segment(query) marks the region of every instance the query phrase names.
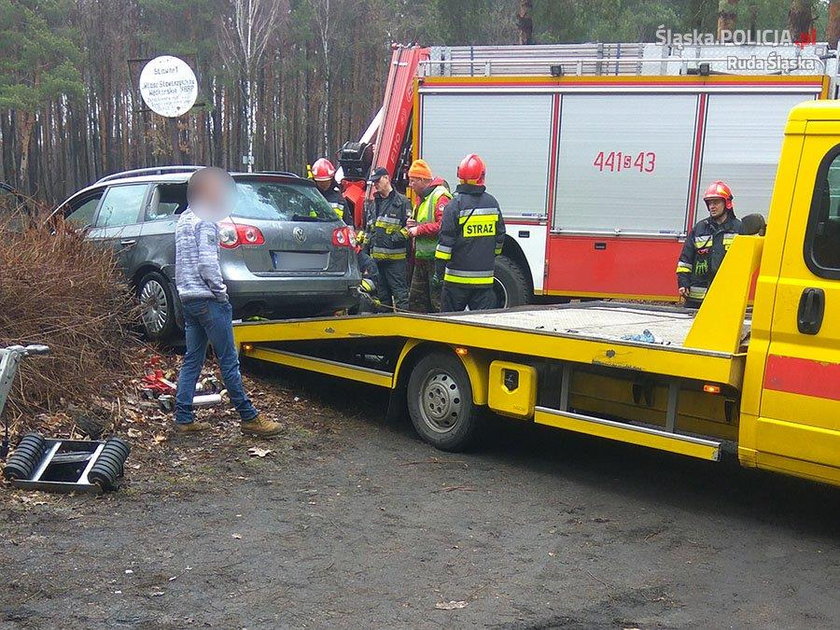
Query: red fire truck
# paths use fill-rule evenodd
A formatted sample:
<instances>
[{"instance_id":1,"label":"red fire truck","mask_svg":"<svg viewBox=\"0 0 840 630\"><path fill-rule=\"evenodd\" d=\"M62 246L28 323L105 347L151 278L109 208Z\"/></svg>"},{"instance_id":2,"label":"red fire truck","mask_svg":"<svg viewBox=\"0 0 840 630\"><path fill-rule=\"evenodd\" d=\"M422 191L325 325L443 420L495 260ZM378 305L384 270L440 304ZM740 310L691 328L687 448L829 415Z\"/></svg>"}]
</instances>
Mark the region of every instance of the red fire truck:
<instances>
[{"instance_id":1,"label":"red fire truck","mask_svg":"<svg viewBox=\"0 0 840 630\"><path fill-rule=\"evenodd\" d=\"M488 190L498 198L508 225L508 238L497 264L497 288L509 307L532 301L538 296L676 300L675 263L688 229L706 213L700 196L707 182L723 178L733 189L738 213L767 213L787 113L797 102L834 97L838 57L823 44L776 46L699 46L680 48L655 44L587 44L573 45L478 47L394 47L383 107L359 143L347 143L342 151L343 189L354 204L357 223L361 222L365 175L370 165L385 166L400 186L412 158L423 157L437 174L455 185L455 169L463 154L478 152L488 164Z\"/></svg>"}]
</instances>

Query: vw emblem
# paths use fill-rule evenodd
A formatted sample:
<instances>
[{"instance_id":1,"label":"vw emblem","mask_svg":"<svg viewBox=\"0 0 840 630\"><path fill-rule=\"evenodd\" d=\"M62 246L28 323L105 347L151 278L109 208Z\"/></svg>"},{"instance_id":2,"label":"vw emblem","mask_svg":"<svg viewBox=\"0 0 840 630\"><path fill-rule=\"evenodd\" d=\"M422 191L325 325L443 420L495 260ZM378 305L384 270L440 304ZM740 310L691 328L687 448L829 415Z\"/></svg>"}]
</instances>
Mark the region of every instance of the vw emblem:
<instances>
[{"instance_id":1,"label":"vw emblem","mask_svg":"<svg viewBox=\"0 0 840 630\"><path fill-rule=\"evenodd\" d=\"M306 239L306 235L304 231L301 227L295 227L293 230L293 234L296 241L300 243L304 243Z\"/></svg>"}]
</instances>

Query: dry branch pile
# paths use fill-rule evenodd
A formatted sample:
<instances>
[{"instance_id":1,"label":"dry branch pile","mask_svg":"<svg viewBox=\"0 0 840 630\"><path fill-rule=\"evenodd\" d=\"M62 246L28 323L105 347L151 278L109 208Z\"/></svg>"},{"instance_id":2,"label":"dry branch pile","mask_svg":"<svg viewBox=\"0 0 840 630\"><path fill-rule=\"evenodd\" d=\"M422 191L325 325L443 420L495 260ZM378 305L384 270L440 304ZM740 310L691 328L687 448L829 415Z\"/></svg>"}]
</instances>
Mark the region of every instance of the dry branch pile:
<instances>
[{"instance_id":1,"label":"dry branch pile","mask_svg":"<svg viewBox=\"0 0 840 630\"><path fill-rule=\"evenodd\" d=\"M131 372L130 363L137 355L131 351L136 345L134 302L116 266L113 252L92 245L76 233L60 225L55 229L41 226L19 231L8 229L9 220L0 220L0 347L15 344L40 343L50 345L52 355L24 360L5 412L15 417L38 410L55 411L69 402L87 400Z\"/></svg>"}]
</instances>

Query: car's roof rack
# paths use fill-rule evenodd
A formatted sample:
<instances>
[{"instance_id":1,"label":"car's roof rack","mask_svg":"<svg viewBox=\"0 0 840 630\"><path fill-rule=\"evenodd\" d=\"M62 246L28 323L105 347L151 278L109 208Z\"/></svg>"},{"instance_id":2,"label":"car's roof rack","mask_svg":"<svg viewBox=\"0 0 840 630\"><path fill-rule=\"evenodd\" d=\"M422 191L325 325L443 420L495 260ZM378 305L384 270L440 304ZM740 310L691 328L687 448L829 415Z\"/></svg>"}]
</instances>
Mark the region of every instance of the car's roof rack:
<instances>
[{"instance_id":1,"label":"car's roof rack","mask_svg":"<svg viewBox=\"0 0 840 630\"><path fill-rule=\"evenodd\" d=\"M300 179L302 177L295 173L288 171L268 170L263 171L258 171L254 173L246 173L249 174L257 174L255 175L264 174L274 175L287 176L292 177Z\"/></svg>"},{"instance_id":2,"label":"car's roof rack","mask_svg":"<svg viewBox=\"0 0 840 630\"><path fill-rule=\"evenodd\" d=\"M98 184L119 179L178 173L192 173L205 167L193 165L178 165L172 166L150 167L119 172L108 175L98 180L95 184Z\"/></svg>"}]
</instances>

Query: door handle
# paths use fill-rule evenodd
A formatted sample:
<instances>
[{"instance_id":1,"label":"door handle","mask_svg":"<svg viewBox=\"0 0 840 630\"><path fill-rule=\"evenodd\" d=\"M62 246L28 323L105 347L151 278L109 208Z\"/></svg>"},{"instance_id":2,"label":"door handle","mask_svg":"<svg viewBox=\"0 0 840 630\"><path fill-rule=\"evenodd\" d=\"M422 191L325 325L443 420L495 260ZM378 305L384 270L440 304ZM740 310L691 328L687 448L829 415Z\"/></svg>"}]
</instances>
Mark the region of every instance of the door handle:
<instances>
[{"instance_id":1,"label":"door handle","mask_svg":"<svg viewBox=\"0 0 840 630\"><path fill-rule=\"evenodd\" d=\"M802 293L799 301L798 318L797 322L799 332L803 334L816 335L819 331L823 322L825 307L825 295L823 290L818 288L806 288Z\"/></svg>"},{"instance_id":2,"label":"door handle","mask_svg":"<svg viewBox=\"0 0 840 630\"><path fill-rule=\"evenodd\" d=\"M121 240L120 242L123 247L132 247L136 244L136 240L134 239L124 239L126 240Z\"/></svg>"}]
</instances>

